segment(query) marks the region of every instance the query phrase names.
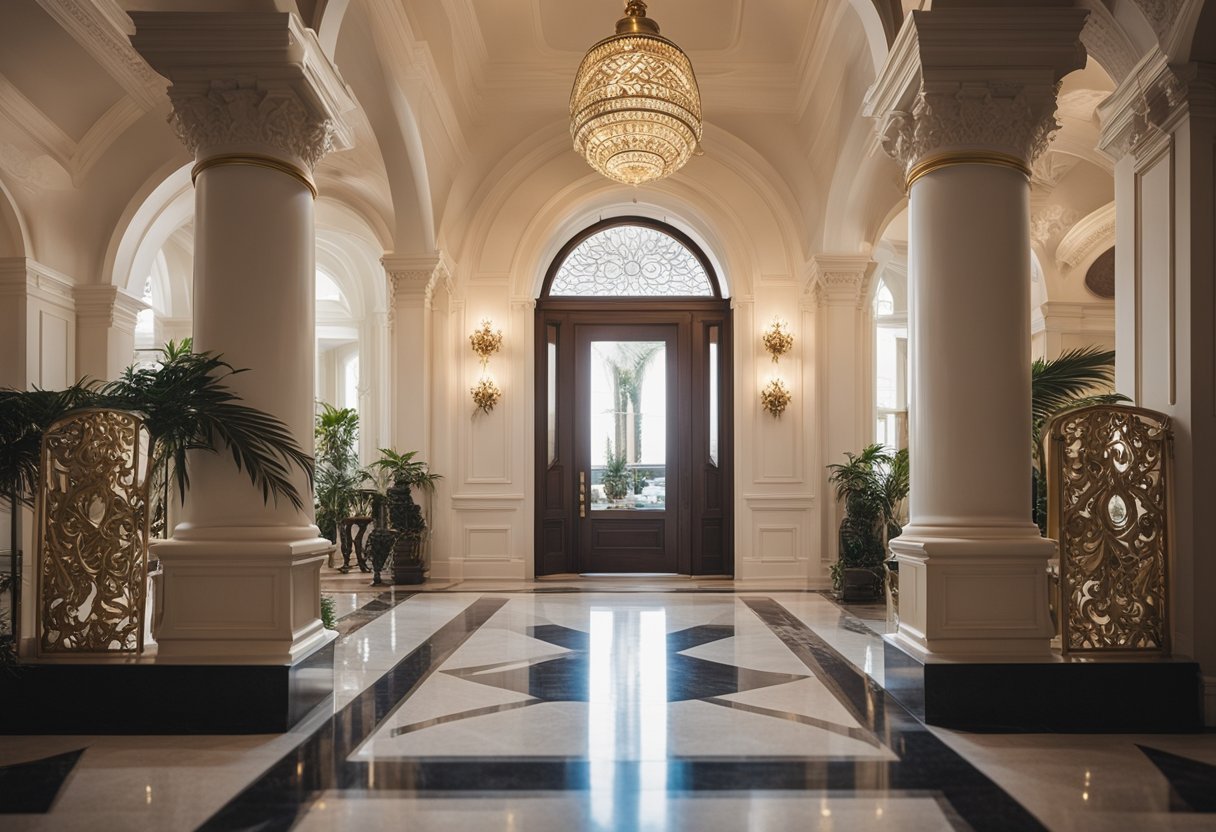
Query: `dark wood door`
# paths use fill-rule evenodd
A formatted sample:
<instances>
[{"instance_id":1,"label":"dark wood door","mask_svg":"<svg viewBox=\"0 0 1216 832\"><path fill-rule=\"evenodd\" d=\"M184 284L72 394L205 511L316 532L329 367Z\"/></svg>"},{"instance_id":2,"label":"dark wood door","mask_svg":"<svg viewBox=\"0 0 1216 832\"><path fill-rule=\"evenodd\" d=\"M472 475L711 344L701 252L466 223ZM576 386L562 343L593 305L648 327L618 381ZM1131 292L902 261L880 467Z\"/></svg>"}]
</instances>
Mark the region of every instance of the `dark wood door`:
<instances>
[{"instance_id":1,"label":"dark wood door","mask_svg":"<svg viewBox=\"0 0 1216 832\"><path fill-rule=\"evenodd\" d=\"M725 575L733 572L731 380L731 333L729 304L724 301L682 301L679 306L632 300L580 302L542 299L537 306L536 395L536 574L631 572ZM611 357L618 345L627 347L615 363L626 364L632 347L661 345L662 361L651 355L644 382L646 401L604 401L605 388L613 389L605 368L604 353ZM624 445L628 491L624 497L605 488L608 440L615 456ZM652 412L657 391L663 390L662 428Z\"/></svg>"},{"instance_id":2,"label":"dark wood door","mask_svg":"<svg viewBox=\"0 0 1216 832\"><path fill-rule=\"evenodd\" d=\"M687 394L680 396L680 387L687 387L687 350L680 350L679 324L640 324L628 325L575 324L574 433L578 481L577 537L583 573L678 573L679 513L687 508L680 500L684 466L679 424L686 421Z\"/></svg>"}]
</instances>

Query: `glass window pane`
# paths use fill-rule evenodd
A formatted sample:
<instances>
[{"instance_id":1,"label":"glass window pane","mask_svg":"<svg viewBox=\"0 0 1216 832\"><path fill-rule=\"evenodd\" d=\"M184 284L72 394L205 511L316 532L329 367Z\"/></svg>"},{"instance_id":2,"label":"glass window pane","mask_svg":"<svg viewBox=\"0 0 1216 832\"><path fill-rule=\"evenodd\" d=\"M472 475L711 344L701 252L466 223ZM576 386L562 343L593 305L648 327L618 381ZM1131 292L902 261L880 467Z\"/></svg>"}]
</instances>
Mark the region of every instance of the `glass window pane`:
<instances>
[{"instance_id":1,"label":"glass window pane","mask_svg":"<svg viewBox=\"0 0 1216 832\"><path fill-rule=\"evenodd\" d=\"M624 225L608 228L591 235L576 246L561 264L550 286L549 296L714 296L714 291L706 271L694 253L669 234L648 227Z\"/></svg>"},{"instance_id":2,"label":"glass window pane","mask_svg":"<svg viewBox=\"0 0 1216 832\"><path fill-rule=\"evenodd\" d=\"M709 379L709 417L708 421L709 445L708 451L711 463L718 466L719 428L719 326L709 326L708 345Z\"/></svg>"},{"instance_id":3,"label":"glass window pane","mask_svg":"<svg viewBox=\"0 0 1216 832\"><path fill-rule=\"evenodd\" d=\"M665 506L667 423L666 346L664 342L620 341L593 341L591 345L590 426L591 473L589 494L591 510L663 510Z\"/></svg>"}]
</instances>

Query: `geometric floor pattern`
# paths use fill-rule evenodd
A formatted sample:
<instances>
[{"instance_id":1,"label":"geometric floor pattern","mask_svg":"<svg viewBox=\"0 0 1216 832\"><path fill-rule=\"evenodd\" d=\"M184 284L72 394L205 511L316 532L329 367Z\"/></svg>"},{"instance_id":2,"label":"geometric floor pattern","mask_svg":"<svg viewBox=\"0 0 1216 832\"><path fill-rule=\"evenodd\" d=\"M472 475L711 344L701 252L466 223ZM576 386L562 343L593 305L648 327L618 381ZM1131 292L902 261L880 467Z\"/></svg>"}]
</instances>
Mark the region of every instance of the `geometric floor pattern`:
<instances>
[{"instance_id":1,"label":"geometric floor pattern","mask_svg":"<svg viewBox=\"0 0 1216 832\"><path fill-rule=\"evenodd\" d=\"M7 738L0 752L0 826L7 829L536 830L898 829L902 830L1209 829L1216 804L1216 736L1134 737L969 735L927 728L883 690L881 622L861 622L819 593L689 592L618 593L551 592L387 593L346 617L336 649L336 696L287 735L257 738Z\"/></svg>"}]
</instances>

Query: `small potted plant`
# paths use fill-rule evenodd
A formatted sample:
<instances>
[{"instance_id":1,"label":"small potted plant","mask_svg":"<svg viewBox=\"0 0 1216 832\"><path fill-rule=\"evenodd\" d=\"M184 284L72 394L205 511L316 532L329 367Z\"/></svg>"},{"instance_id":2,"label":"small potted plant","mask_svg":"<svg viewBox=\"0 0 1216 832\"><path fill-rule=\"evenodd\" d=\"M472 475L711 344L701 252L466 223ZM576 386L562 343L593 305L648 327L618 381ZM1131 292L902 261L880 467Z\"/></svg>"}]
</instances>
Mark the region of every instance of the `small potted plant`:
<instances>
[{"instance_id":1,"label":"small potted plant","mask_svg":"<svg viewBox=\"0 0 1216 832\"><path fill-rule=\"evenodd\" d=\"M415 460L418 451L399 453L391 449L381 448L379 459L372 463L373 468L388 475L392 482L385 492L390 531L393 537L392 553L394 584L418 584L425 580L424 544L429 530L421 509L413 499L413 490L416 486L420 491L430 493L441 476L430 472L425 462ZM373 537L373 558L375 558L378 539Z\"/></svg>"},{"instance_id":2,"label":"small potted plant","mask_svg":"<svg viewBox=\"0 0 1216 832\"><path fill-rule=\"evenodd\" d=\"M893 571L887 564L887 542L901 532L898 520L901 505L908 492L908 456L906 448L893 453L877 442L866 447L859 454L845 453L847 463L829 465L829 482L836 486L836 497L846 507L839 531L839 559L832 567L833 584L842 601L874 601L882 597L884 578ZM896 574L890 574L897 594Z\"/></svg>"},{"instance_id":3,"label":"small potted plant","mask_svg":"<svg viewBox=\"0 0 1216 832\"><path fill-rule=\"evenodd\" d=\"M614 454L611 440L607 440L606 447L606 463L602 478L602 483L605 495L609 501L614 502L624 499L630 492L630 477L627 467L627 460L624 452Z\"/></svg>"}]
</instances>

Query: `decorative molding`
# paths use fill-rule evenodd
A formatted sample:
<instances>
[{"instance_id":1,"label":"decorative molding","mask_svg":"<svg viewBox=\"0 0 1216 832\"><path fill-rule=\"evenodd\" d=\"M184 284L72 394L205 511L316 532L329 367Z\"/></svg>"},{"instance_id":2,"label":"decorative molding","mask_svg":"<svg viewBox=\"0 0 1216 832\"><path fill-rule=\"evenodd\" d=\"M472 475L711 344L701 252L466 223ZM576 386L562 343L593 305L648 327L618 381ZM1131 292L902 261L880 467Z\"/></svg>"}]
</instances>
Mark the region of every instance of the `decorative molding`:
<instances>
[{"instance_id":1,"label":"decorative molding","mask_svg":"<svg viewBox=\"0 0 1216 832\"><path fill-rule=\"evenodd\" d=\"M433 256L413 257L386 255L381 259L388 283L387 287L389 324L391 328L395 307L407 298L422 299L423 305L429 307L436 289L441 288L451 292L451 266L442 253Z\"/></svg>"},{"instance_id":2,"label":"decorative molding","mask_svg":"<svg viewBox=\"0 0 1216 832\"><path fill-rule=\"evenodd\" d=\"M1037 158L1031 166L1031 182L1037 189L1051 191L1076 165L1081 159L1070 154L1053 152L1049 149Z\"/></svg>"},{"instance_id":3,"label":"decorative molding","mask_svg":"<svg viewBox=\"0 0 1216 832\"><path fill-rule=\"evenodd\" d=\"M133 331L139 312L150 307L148 303L142 299L126 294L113 285L89 284L76 286L73 291L78 322L83 325L99 325L109 327L116 326L124 330Z\"/></svg>"},{"instance_id":4,"label":"decorative molding","mask_svg":"<svg viewBox=\"0 0 1216 832\"><path fill-rule=\"evenodd\" d=\"M1122 82L1135 68L1137 52L1123 29L1116 21L1112 13L1101 0L1082 0L1081 5L1090 11L1079 38L1087 51L1107 72L1118 83Z\"/></svg>"},{"instance_id":5,"label":"decorative molding","mask_svg":"<svg viewBox=\"0 0 1216 832\"><path fill-rule=\"evenodd\" d=\"M1030 230L1030 237L1032 244L1041 248L1045 246L1048 241L1062 234L1067 229L1074 225L1080 218L1080 214L1076 211L1057 204L1050 204L1035 212L1031 217Z\"/></svg>"},{"instance_id":6,"label":"decorative molding","mask_svg":"<svg viewBox=\"0 0 1216 832\"><path fill-rule=\"evenodd\" d=\"M227 149L253 147L270 149L274 154L302 162L309 171L333 148L334 122L309 110L294 92L283 90L261 90L251 81L215 80L205 93L180 93L174 88L169 93L174 106L168 122L190 153L201 159Z\"/></svg>"},{"instance_id":7,"label":"decorative molding","mask_svg":"<svg viewBox=\"0 0 1216 832\"><path fill-rule=\"evenodd\" d=\"M1087 14L1086 10L1060 6L977 7L948 7L913 12L897 36L884 67L866 96L863 113L879 122L878 133L884 150L901 164L906 175L928 158L961 152L972 153L958 162L995 162L996 157L1029 166L1043 152L1058 125L1054 116L1059 81L1068 73L1085 65L1085 51L1078 39Z\"/></svg>"},{"instance_id":8,"label":"decorative molding","mask_svg":"<svg viewBox=\"0 0 1216 832\"><path fill-rule=\"evenodd\" d=\"M1115 225L1115 202L1113 201L1079 220L1066 233L1056 249L1055 259L1062 271L1070 270L1114 244L1116 232Z\"/></svg>"},{"instance_id":9,"label":"decorative molding","mask_svg":"<svg viewBox=\"0 0 1216 832\"><path fill-rule=\"evenodd\" d=\"M1130 153L1138 157L1151 154L1157 141L1172 130L1175 124L1194 106L1211 108L1213 100L1213 80L1211 72L1194 65L1178 68L1172 67L1164 53L1155 48L1147 53L1098 110L1102 128L1098 149L1116 161Z\"/></svg>"},{"instance_id":10,"label":"decorative molding","mask_svg":"<svg viewBox=\"0 0 1216 832\"><path fill-rule=\"evenodd\" d=\"M168 120L181 140L200 162L210 155L233 153L263 153L278 157L311 171L327 152L352 147L353 131L342 115L356 107L354 96L321 48L314 32L305 28L296 15L273 12L133 12L137 30L131 42L158 71L173 82L168 94L174 108Z\"/></svg>"},{"instance_id":11,"label":"decorative molding","mask_svg":"<svg viewBox=\"0 0 1216 832\"><path fill-rule=\"evenodd\" d=\"M817 304L832 306L853 306L859 309L863 306L875 268L877 264L866 255L841 255L823 254L812 257L811 277L806 290L813 293Z\"/></svg>"},{"instance_id":12,"label":"decorative molding","mask_svg":"<svg viewBox=\"0 0 1216 832\"><path fill-rule=\"evenodd\" d=\"M57 306L70 311L75 311L74 283L68 276L28 258L14 257L12 258L0 258L0 297L21 299L27 297Z\"/></svg>"},{"instance_id":13,"label":"decorative molding","mask_svg":"<svg viewBox=\"0 0 1216 832\"><path fill-rule=\"evenodd\" d=\"M136 31L132 21L115 0L38 0L39 5L74 38L131 97L146 112L162 104L166 83L132 47L128 37Z\"/></svg>"},{"instance_id":14,"label":"decorative molding","mask_svg":"<svg viewBox=\"0 0 1216 832\"><path fill-rule=\"evenodd\" d=\"M920 160L949 150L976 149L1007 155L1030 164L1044 152L1059 124L1055 118L1055 87L1047 92L1002 84L965 82L957 84L953 90L932 92L919 91L909 112L891 112L884 120L881 130L882 148L909 173Z\"/></svg>"},{"instance_id":15,"label":"decorative molding","mask_svg":"<svg viewBox=\"0 0 1216 832\"><path fill-rule=\"evenodd\" d=\"M1164 42L1178 17L1185 0L1134 0L1160 41Z\"/></svg>"}]
</instances>

